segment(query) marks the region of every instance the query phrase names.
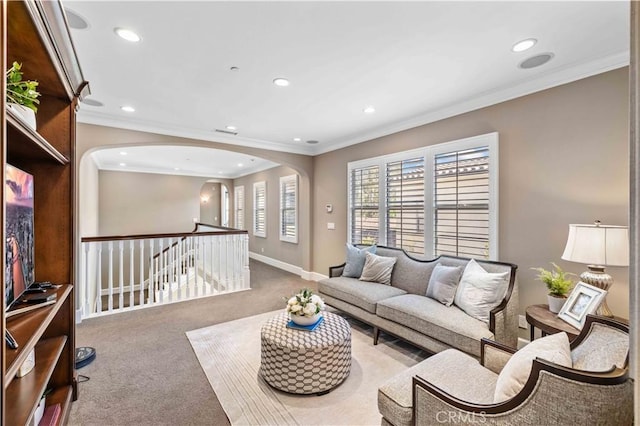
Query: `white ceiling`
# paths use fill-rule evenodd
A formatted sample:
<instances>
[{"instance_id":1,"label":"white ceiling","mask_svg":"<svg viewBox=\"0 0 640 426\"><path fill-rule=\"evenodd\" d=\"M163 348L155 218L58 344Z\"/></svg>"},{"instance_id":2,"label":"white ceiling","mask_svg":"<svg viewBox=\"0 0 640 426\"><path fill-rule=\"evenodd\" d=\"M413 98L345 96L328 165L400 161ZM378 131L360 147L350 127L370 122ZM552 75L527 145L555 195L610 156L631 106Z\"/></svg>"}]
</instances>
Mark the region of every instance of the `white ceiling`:
<instances>
[{"instance_id":1,"label":"white ceiling","mask_svg":"<svg viewBox=\"0 0 640 426\"><path fill-rule=\"evenodd\" d=\"M81 122L314 155L402 130L626 65L629 59L629 2L330 2L156 1L67 1L65 6L88 20L89 29L71 31L85 77L89 80L93 99L104 103L103 108L82 104L77 119ZM525 59L548 51L555 55L546 65L526 70L517 67ZM140 43L129 43L114 35L114 27L132 28L143 37ZM533 36L539 42L529 51L512 53L512 44ZM214 132L229 124L237 127L237 137ZM287 77L292 85L280 88L271 83L275 77ZM136 113L121 112L121 105L134 105ZM364 106L374 105L376 113L363 114ZM307 145L306 140L318 140L316 145Z\"/></svg>"}]
</instances>

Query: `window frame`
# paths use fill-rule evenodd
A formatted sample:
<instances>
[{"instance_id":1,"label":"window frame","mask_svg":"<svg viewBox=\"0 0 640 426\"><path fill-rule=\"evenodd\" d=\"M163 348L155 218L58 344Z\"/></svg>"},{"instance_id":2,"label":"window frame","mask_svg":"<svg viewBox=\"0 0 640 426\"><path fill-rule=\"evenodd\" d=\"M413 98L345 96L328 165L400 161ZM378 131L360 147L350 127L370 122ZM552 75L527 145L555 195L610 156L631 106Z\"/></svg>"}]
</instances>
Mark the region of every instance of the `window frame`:
<instances>
[{"instance_id":1,"label":"window frame","mask_svg":"<svg viewBox=\"0 0 640 426\"><path fill-rule=\"evenodd\" d=\"M298 233L299 229L298 224L298 178L296 174L280 177L279 182L280 187L279 210L279 237L280 241L297 244L298 242ZM290 209L285 210L285 201L284 203L286 187L288 183L293 183L294 205L292 209L294 214L294 236L289 236L283 233L283 229L285 212Z\"/></svg>"},{"instance_id":2,"label":"window frame","mask_svg":"<svg viewBox=\"0 0 640 426\"><path fill-rule=\"evenodd\" d=\"M434 202L434 159L436 155L484 146L488 146L489 154L489 242L488 259L494 260L498 258L499 248L498 230L499 216L499 148L499 140L497 132L490 133L385 155L351 162L347 163L347 216L347 241L351 242L352 228L352 171L358 169L374 166L378 166L379 179L378 186L378 207L379 217L378 240L377 244L387 246L387 204L386 199L387 177L386 168L388 163L412 159L421 155L424 159L424 222L424 258L430 259L434 257L435 250L433 234L434 230L435 211Z\"/></svg>"},{"instance_id":3,"label":"window frame","mask_svg":"<svg viewBox=\"0 0 640 426\"><path fill-rule=\"evenodd\" d=\"M253 235L256 237L267 238L267 188L266 181L261 181L253 183L253 227ZM258 211L259 213L258 204L258 189L262 187L264 196L263 213L263 229L264 230L260 231L257 226L258 222Z\"/></svg>"},{"instance_id":4,"label":"window frame","mask_svg":"<svg viewBox=\"0 0 640 426\"><path fill-rule=\"evenodd\" d=\"M244 185L234 187L234 225L236 229L245 230L245 196ZM242 193L242 197L238 196ZM239 217L241 217L241 224L239 218ZM241 212L241 214L238 213Z\"/></svg>"}]
</instances>

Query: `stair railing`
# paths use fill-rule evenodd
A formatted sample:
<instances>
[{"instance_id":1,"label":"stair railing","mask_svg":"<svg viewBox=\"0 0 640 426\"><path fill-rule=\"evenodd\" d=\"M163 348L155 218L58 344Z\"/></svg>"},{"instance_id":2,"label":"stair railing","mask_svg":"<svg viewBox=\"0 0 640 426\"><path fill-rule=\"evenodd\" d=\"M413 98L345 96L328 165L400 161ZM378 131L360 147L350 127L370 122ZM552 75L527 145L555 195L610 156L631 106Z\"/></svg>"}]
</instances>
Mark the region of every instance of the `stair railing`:
<instances>
[{"instance_id":1,"label":"stair railing","mask_svg":"<svg viewBox=\"0 0 640 426\"><path fill-rule=\"evenodd\" d=\"M247 231L233 229L198 223L191 233L90 237L82 238L81 269L79 292L81 315L85 318L221 294L250 288L250 279Z\"/></svg>"}]
</instances>

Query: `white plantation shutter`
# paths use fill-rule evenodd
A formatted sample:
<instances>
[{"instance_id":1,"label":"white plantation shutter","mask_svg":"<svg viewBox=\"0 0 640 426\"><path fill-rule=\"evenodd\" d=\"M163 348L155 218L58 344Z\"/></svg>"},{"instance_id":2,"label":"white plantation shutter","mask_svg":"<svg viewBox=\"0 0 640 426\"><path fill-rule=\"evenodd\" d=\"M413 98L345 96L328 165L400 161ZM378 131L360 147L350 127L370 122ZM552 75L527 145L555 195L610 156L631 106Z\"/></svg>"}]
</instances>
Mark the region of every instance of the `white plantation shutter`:
<instances>
[{"instance_id":1,"label":"white plantation shutter","mask_svg":"<svg viewBox=\"0 0 640 426\"><path fill-rule=\"evenodd\" d=\"M498 252L498 133L492 133L348 163L349 219L348 240L354 244L378 244L400 248L418 257L431 258L443 254L480 258L497 259Z\"/></svg>"},{"instance_id":2,"label":"white plantation shutter","mask_svg":"<svg viewBox=\"0 0 640 426\"><path fill-rule=\"evenodd\" d=\"M490 172L490 153L488 145L475 148L438 154L434 156L433 172L434 188L434 247L436 255L446 254L466 257L483 258L490 258Z\"/></svg>"},{"instance_id":3,"label":"white plantation shutter","mask_svg":"<svg viewBox=\"0 0 640 426\"><path fill-rule=\"evenodd\" d=\"M379 184L380 180L379 171L379 167L376 165L351 170L350 175L349 190L350 198L349 202L350 208L350 242L353 244L373 244L378 242L380 220L379 203Z\"/></svg>"},{"instance_id":4,"label":"white plantation shutter","mask_svg":"<svg viewBox=\"0 0 640 426\"><path fill-rule=\"evenodd\" d=\"M293 243L297 243L297 174L280 178L280 222L279 226L280 230L280 240Z\"/></svg>"},{"instance_id":5,"label":"white plantation shutter","mask_svg":"<svg viewBox=\"0 0 640 426\"><path fill-rule=\"evenodd\" d=\"M253 211L254 215L253 222L253 235L266 238L266 182L264 181L253 183L254 198Z\"/></svg>"},{"instance_id":6,"label":"white plantation shutter","mask_svg":"<svg viewBox=\"0 0 640 426\"><path fill-rule=\"evenodd\" d=\"M235 198L234 202L235 210L235 229L245 229L244 214L244 186L239 186L234 188L234 194Z\"/></svg>"},{"instance_id":7,"label":"white plantation shutter","mask_svg":"<svg viewBox=\"0 0 640 426\"><path fill-rule=\"evenodd\" d=\"M421 255L425 254L424 221L425 215L424 192L425 185L424 172L424 156L415 158L391 162L386 164L386 246L401 248L408 252Z\"/></svg>"}]
</instances>

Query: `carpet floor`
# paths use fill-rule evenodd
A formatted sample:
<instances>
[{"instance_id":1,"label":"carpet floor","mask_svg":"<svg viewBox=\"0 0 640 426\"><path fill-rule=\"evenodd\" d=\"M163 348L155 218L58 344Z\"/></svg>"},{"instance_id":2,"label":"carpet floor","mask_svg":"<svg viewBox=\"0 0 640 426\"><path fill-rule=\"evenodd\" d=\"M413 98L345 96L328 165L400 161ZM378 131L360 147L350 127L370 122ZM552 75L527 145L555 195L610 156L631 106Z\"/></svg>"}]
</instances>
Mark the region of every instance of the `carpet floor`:
<instances>
[{"instance_id":1,"label":"carpet floor","mask_svg":"<svg viewBox=\"0 0 640 426\"><path fill-rule=\"evenodd\" d=\"M422 360L425 355L416 349L395 345L384 336L377 346L373 346L370 327L346 317L351 326L352 334L352 361L350 375L342 383L326 395L294 395L273 389L259 376L260 358L260 331L262 324L284 310L280 310L191 331L187 335L206 375L232 425L274 425L278 426L299 425L379 425L381 418L377 409L377 389L391 377Z\"/></svg>"}]
</instances>

